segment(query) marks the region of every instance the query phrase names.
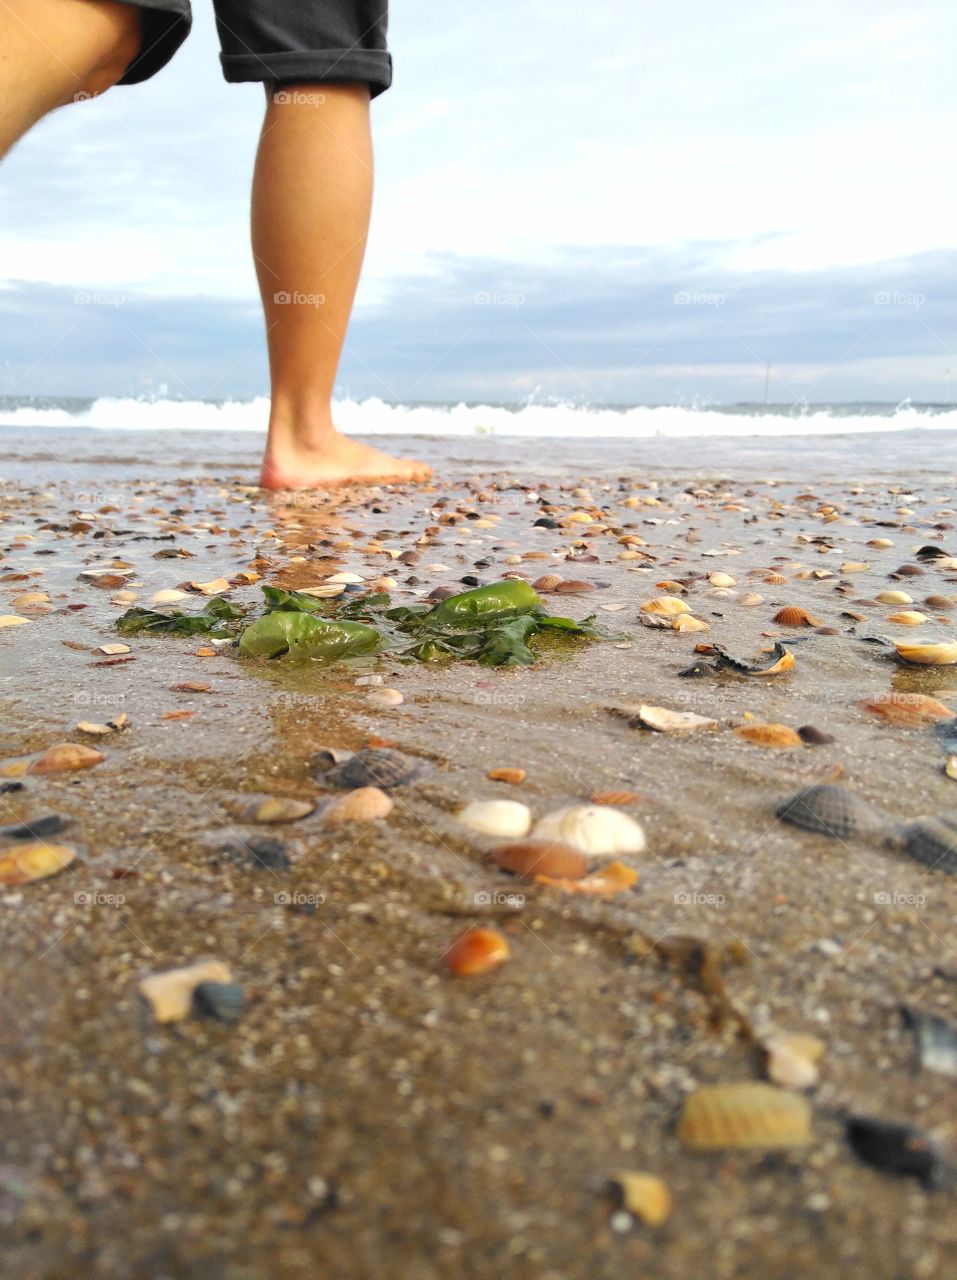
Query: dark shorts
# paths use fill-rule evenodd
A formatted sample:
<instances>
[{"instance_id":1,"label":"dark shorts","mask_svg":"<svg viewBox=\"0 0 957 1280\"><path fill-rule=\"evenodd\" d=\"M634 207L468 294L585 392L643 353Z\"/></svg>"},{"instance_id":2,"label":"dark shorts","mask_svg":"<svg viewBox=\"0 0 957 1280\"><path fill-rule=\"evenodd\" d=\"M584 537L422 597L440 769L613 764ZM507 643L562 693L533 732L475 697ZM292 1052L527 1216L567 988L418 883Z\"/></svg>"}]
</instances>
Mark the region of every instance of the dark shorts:
<instances>
[{"instance_id":1,"label":"dark shorts","mask_svg":"<svg viewBox=\"0 0 957 1280\"><path fill-rule=\"evenodd\" d=\"M259 81L273 83L356 81L368 83L372 97L384 91L391 84L392 62L386 46L387 0L214 0L224 77L229 82ZM143 36L141 51L119 83L132 84L146 80L166 64L189 33L191 22L190 0L124 0L141 9Z\"/></svg>"}]
</instances>

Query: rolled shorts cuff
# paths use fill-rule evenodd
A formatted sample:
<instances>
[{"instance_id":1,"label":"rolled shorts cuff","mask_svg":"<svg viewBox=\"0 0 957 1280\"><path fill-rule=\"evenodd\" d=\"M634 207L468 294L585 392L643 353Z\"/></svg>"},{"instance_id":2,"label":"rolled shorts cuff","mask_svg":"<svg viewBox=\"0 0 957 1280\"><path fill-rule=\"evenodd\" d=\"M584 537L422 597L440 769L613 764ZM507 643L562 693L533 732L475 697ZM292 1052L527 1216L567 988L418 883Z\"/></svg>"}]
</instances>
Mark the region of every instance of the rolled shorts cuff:
<instances>
[{"instance_id":1,"label":"rolled shorts cuff","mask_svg":"<svg viewBox=\"0 0 957 1280\"><path fill-rule=\"evenodd\" d=\"M136 6L140 11L142 38L140 51L118 83L124 85L140 83L150 78L165 66L188 36L191 26L191 12L189 0L123 0Z\"/></svg>"},{"instance_id":2,"label":"rolled shorts cuff","mask_svg":"<svg viewBox=\"0 0 957 1280\"><path fill-rule=\"evenodd\" d=\"M232 83L256 81L278 83L348 82L355 81L368 83L373 98L388 89L392 80L392 58L388 52L352 49L318 51L292 51L257 54L219 54L225 80Z\"/></svg>"}]
</instances>

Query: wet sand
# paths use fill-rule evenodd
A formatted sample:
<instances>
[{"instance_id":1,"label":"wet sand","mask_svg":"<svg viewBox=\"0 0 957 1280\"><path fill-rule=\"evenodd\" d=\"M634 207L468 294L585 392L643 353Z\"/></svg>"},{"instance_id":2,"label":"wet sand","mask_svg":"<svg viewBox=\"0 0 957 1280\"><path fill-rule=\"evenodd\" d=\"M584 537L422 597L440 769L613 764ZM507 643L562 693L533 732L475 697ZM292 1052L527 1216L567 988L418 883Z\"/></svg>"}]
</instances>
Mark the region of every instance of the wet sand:
<instances>
[{"instance_id":1,"label":"wet sand","mask_svg":"<svg viewBox=\"0 0 957 1280\"><path fill-rule=\"evenodd\" d=\"M108 481L112 500L90 505L92 464L65 476L58 461L7 483L0 572L3 614L26 589L49 592L51 609L0 633L4 673L3 760L82 738L74 724L127 713L129 727L95 743L107 760L84 772L34 776L2 799L4 824L60 812L81 857L60 875L2 891L5 1046L0 1201L5 1275L41 1280L134 1276L224 1280L321 1276L330 1280L614 1280L620 1277L936 1277L957 1270L953 1196L863 1165L847 1147L841 1119L850 1111L911 1122L956 1146L953 1079L921 1069L897 1008L902 1001L957 1021L956 881L873 842L831 840L778 822L774 806L798 787L835 777L899 821L957 810L957 782L944 774L945 745L931 727L889 727L859 705L890 690L931 694L957 708L957 667L907 667L861 636L955 635L957 571L913 556L922 544L955 551L953 479L924 475L908 489L884 477L830 481L825 451L813 481L722 478L687 465L536 471L442 476L431 489L279 502L250 489L244 472L177 480L142 471ZM556 572L593 590L547 599L557 613L596 616L615 638L552 652L525 670L407 664L388 656L329 669L240 659L229 647L202 658L203 637L130 637L134 661L98 667L124 605L77 575L120 559L134 568L128 587L146 604L157 590L251 570L282 586L310 585L339 570L396 576L395 603L411 603L440 586ZM679 960L681 937L746 961L724 969L727 997L749 1023L816 1035L826 1044L807 1149L701 1154L683 1149L674 1130L685 1097L700 1084L765 1079L763 1056ZM635 889L605 901L512 880L486 862L492 843L467 831L454 815L471 798L518 798L539 815L609 788L638 793L627 809L648 833ZM311 818L267 831L289 844L289 869L260 868L217 848L251 795L323 797L322 748L357 748L382 739L433 766L381 823L329 832ZM229 964L248 1001L235 1025L195 1017L157 1027L136 988L142 976L208 956ZM784 676L680 678L702 641L751 657L785 637L797 661ZM486 977L453 978L442 961L453 938L474 922L492 923L510 939L511 959ZM671 1218L657 1229L622 1217L607 1182L621 1169L658 1174L674 1197ZM663 581L688 580L684 599L711 630L687 635L641 625L638 611ZM608 708L639 701L716 718L714 731L676 736L635 729ZM835 741L791 750L768 749L733 734L749 712L756 721L815 726ZM922 628L896 627L876 593L904 588L930 619ZM398 708L376 709L356 679L375 672L406 698ZM810 609L824 624L789 632L772 618L787 603ZM501 766L527 771L518 788L486 779ZM235 603L258 602L259 582L229 592ZM209 684L209 693L172 692L184 680ZM715 571L736 579L729 589L708 584ZM954 613L920 602L950 595ZM388 554L415 549L414 565Z\"/></svg>"}]
</instances>

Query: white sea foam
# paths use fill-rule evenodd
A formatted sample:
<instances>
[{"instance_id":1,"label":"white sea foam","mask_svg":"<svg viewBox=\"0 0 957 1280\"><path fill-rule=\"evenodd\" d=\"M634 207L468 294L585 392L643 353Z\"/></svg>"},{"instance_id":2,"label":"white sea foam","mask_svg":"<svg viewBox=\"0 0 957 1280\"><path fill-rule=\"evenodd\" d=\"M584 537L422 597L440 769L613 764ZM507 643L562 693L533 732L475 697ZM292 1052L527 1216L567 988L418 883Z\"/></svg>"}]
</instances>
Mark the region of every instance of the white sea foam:
<instances>
[{"instance_id":1,"label":"white sea foam","mask_svg":"<svg viewBox=\"0 0 957 1280\"><path fill-rule=\"evenodd\" d=\"M550 438L604 437L630 439L662 437L673 438L735 436L808 436L915 429L957 429L957 407L933 411L907 404L869 412L813 406L796 415L756 406L735 411L706 408L638 406L624 409L555 404L528 404L520 406L390 405L377 399L347 400L338 403L335 416L342 429L355 435L417 435L470 437L488 435ZM103 397L81 411L25 404L0 410L0 425L15 427L81 427L93 429L161 432L165 430L263 432L268 416L268 400L208 402Z\"/></svg>"}]
</instances>

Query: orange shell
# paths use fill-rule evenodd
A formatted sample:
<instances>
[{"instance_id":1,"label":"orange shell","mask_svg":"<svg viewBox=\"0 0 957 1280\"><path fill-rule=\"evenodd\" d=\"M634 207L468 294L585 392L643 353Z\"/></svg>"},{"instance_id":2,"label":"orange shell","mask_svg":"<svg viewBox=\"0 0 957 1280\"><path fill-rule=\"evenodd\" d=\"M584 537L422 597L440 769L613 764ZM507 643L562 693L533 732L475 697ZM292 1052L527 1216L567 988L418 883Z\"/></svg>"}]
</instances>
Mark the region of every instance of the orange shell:
<instances>
[{"instance_id":1,"label":"orange shell","mask_svg":"<svg viewBox=\"0 0 957 1280\"><path fill-rule=\"evenodd\" d=\"M490 860L503 869L513 874L527 878L542 876L573 880L581 879L586 874L588 867L588 858L579 848L563 842L531 839L511 842L495 849L490 856Z\"/></svg>"},{"instance_id":2,"label":"orange shell","mask_svg":"<svg viewBox=\"0 0 957 1280\"><path fill-rule=\"evenodd\" d=\"M544 875L535 876L537 882L550 887L560 888L564 891L592 896L613 896L632 887L638 881L638 873L632 868L616 860L602 869L580 880L554 878Z\"/></svg>"},{"instance_id":3,"label":"orange shell","mask_svg":"<svg viewBox=\"0 0 957 1280\"><path fill-rule=\"evenodd\" d=\"M480 927L472 927L456 939L447 952L445 958L448 969L457 976L481 975L493 971L510 957L510 948L504 936L496 930Z\"/></svg>"},{"instance_id":4,"label":"orange shell","mask_svg":"<svg viewBox=\"0 0 957 1280\"><path fill-rule=\"evenodd\" d=\"M49 748L36 759L30 769L31 773L46 774L80 770L97 765L106 758L103 753L85 745L72 743L62 743Z\"/></svg>"},{"instance_id":5,"label":"orange shell","mask_svg":"<svg viewBox=\"0 0 957 1280\"><path fill-rule=\"evenodd\" d=\"M809 613L800 606L784 606L773 617L774 622L788 626L816 626L821 625L822 620Z\"/></svg>"},{"instance_id":6,"label":"orange shell","mask_svg":"<svg viewBox=\"0 0 957 1280\"><path fill-rule=\"evenodd\" d=\"M888 723L905 726L955 718L955 713L943 703L927 695L904 692L890 692L862 702L861 706L866 710L880 717Z\"/></svg>"},{"instance_id":7,"label":"orange shell","mask_svg":"<svg viewBox=\"0 0 957 1280\"><path fill-rule=\"evenodd\" d=\"M518 785L522 783L526 776L526 770L519 768L513 768L503 767L489 770L487 776L490 780L504 782L514 785Z\"/></svg>"},{"instance_id":8,"label":"orange shell","mask_svg":"<svg viewBox=\"0 0 957 1280\"><path fill-rule=\"evenodd\" d=\"M767 747L782 748L789 748L800 747L804 745L803 741L797 732L791 727L777 723L766 723L762 724L748 724L737 726L733 732L738 736Z\"/></svg>"},{"instance_id":9,"label":"orange shell","mask_svg":"<svg viewBox=\"0 0 957 1280\"><path fill-rule=\"evenodd\" d=\"M639 794L626 790L617 790L596 791L591 794L590 799L591 803L604 806L622 806L632 804L640 799Z\"/></svg>"}]
</instances>

